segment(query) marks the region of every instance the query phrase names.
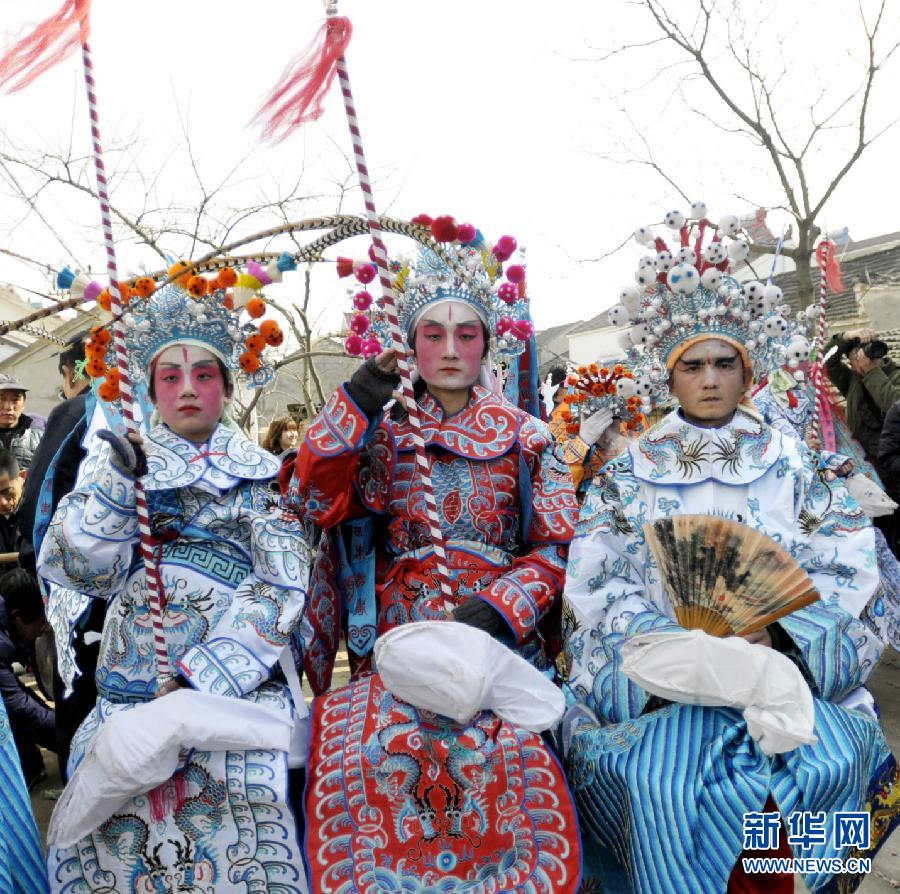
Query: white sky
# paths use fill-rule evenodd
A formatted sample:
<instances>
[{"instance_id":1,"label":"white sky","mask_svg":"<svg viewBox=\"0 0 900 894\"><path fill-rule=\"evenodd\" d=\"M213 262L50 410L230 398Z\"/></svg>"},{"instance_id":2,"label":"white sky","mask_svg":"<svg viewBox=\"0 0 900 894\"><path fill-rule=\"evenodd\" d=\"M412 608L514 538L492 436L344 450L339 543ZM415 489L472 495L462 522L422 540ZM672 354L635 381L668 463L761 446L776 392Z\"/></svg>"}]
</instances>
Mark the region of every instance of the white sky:
<instances>
[{"instance_id":1,"label":"white sky","mask_svg":"<svg viewBox=\"0 0 900 894\"><path fill-rule=\"evenodd\" d=\"M347 60L380 211L407 218L423 211L473 222L492 238L509 231L527 246L533 317L539 328L593 315L612 304L620 287L629 282L641 250L631 242L618 256L600 263L578 263L614 248L638 225L661 219L666 209L687 206L665 182L641 166L615 164L598 157L636 140L620 105L649 136L659 162L677 177L690 197L706 200L712 217L783 202L768 162L742 138L723 135L686 110L677 92L680 84L699 106L727 121L710 92L675 69L642 90L655 70L679 57L661 45L602 63L591 61L624 41L646 41L658 36L648 14L621 0L540 3L529 0L457 0L453 4L414 0L344 0L341 9L356 26ZM328 214L335 209L333 180L345 177L349 140L336 84L325 115L276 149L260 144L247 122L288 61L304 47L322 20L320 2L282 2L93 0L93 45L104 142L137 135L142 173L159 177L157 191L163 203L190 204L195 194L178 119L182 110L203 176L213 182L250 151L250 157L226 193L231 205L251 204L304 171L305 215ZM794 108L784 119L798 133L806 127L809 104L821 90L828 105L859 84L863 43L855 4L833 0L797 0L789 10L775 9L753 40L770 71L784 59L788 67L782 86ZM75 258L99 272L104 265L96 205L59 186L39 198L39 208L66 242L67 250L34 217L23 223L23 206L10 200L9 185L0 187L0 246L62 266ZM63 151L72 133L77 151L90 148L80 58L75 55L21 94L0 97L0 127L16 144ZM826 208L823 221L832 230L848 224L855 240L900 228L894 167L900 144L900 126L871 148ZM333 330L346 303L331 267L322 266L313 279L320 327ZM0 32L9 36L59 6L60 0L0 0ZM836 129L812 154L812 192L821 192L823 176L845 158L854 133ZM899 71L896 57L880 76L872 101L874 131L889 118ZM0 281L43 291L47 277L0 254ZM151 252L128 241L119 248L120 266L126 273L160 265ZM115 182L113 201L132 214L141 207L134 178ZM894 36L900 26L900 0L888 0L887 20ZM745 81L731 69L723 76L730 89L743 90ZM361 212L358 191L345 198L345 211ZM362 256L367 246L360 240L340 252ZM295 295L303 279L295 275L283 289ZM772 228L780 231L785 215L770 213ZM687 9L688 0L672 0L670 8Z\"/></svg>"}]
</instances>

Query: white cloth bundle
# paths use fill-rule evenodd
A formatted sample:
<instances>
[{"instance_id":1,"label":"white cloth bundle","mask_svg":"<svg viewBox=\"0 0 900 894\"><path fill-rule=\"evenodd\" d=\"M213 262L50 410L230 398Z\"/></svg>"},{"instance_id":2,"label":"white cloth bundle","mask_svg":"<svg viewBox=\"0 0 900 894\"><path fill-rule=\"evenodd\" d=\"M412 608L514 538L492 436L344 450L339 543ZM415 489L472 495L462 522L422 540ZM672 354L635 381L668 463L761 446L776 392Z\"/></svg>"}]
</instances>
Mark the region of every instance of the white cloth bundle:
<instances>
[{"instance_id":1,"label":"white cloth bundle","mask_svg":"<svg viewBox=\"0 0 900 894\"><path fill-rule=\"evenodd\" d=\"M638 634L622 645L623 673L652 694L677 702L710 706L727 706L742 709L749 733L768 756L784 752L818 741L813 734L814 710L812 695L799 669L785 656L770 648L750 643L739 637L716 638L700 630Z\"/></svg>"},{"instance_id":2,"label":"white cloth bundle","mask_svg":"<svg viewBox=\"0 0 900 894\"><path fill-rule=\"evenodd\" d=\"M84 758L69 780L52 814L47 839L48 846L68 847L96 829L134 796L152 789L169 779L178 767L182 749L213 751L262 749L288 752L291 742L293 723L287 715L273 708L238 699L182 689L150 702L115 712L104 721L89 744Z\"/></svg>"},{"instance_id":3,"label":"white cloth bundle","mask_svg":"<svg viewBox=\"0 0 900 894\"><path fill-rule=\"evenodd\" d=\"M856 500L867 515L873 518L890 514L897 508L897 504L873 481L869 477L856 472L845 479L846 486L851 494Z\"/></svg>"},{"instance_id":4,"label":"white cloth bundle","mask_svg":"<svg viewBox=\"0 0 900 894\"><path fill-rule=\"evenodd\" d=\"M449 717L460 723L465 723L481 710L490 710L513 725L539 733L557 724L564 710L564 698L561 691L533 666L484 631L458 622L424 621L402 625L381 636L374 646L376 668L386 688L395 696L419 708Z\"/></svg>"}]
</instances>

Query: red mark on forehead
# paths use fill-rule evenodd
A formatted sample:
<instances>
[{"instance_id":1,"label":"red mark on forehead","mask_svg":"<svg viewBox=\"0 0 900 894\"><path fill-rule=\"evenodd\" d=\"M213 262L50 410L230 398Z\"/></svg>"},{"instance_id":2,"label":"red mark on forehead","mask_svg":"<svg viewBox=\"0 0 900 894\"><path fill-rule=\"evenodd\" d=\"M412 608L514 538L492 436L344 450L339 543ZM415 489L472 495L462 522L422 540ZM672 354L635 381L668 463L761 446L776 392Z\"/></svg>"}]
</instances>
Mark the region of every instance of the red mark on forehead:
<instances>
[{"instance_id":1,"label":"red mark on forehead","mask_svg":"<svg viewBox=\"0 0 900 894\"><path fill-rule=\"evenodd\" d=\"M189 359L188 356L188 352L186 346L181 345L181 349L183 362L187 364Z\"/></svg>"}]
</instances>

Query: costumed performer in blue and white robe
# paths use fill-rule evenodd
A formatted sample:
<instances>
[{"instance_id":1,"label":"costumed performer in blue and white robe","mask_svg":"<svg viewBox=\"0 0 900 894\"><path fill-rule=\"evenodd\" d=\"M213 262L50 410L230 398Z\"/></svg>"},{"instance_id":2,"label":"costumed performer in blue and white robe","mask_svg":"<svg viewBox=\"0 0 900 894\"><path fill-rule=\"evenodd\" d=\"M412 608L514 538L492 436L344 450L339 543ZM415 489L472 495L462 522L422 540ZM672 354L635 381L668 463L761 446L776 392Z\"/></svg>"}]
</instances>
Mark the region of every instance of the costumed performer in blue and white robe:
<instances>
[{"instance_id":1,"label":"costumed performer in blue and white robe","mask_svg":"<svg viewBox=\"0 0 900 894\"><path fill-rule=\"evenodd\" d=\"M566 770L580 816L588 879L600 877L604 890L659 894L682 892L793 891L793 876L749 876L741 864L744 816L777 811L786 822L794 812L825 812L827 833L800 856L847 858L852 849L833 845L834 812L872 810L870 857L898 821L897 769L864 686L879 657L882 644L858 618L878 583L870 523L840 480L825 480L812 453L796 439L786 437L740 406L751 381L753 364L791 335L780 308L766 305L761 283L739 284L728 276L723 234L741 242L737 220L722 218L712 244L702 246L704 232L712 227L700 205L692 222L673 212L666 220L682 237L676 261L660 238L654 268L641 267L646 286L623 293L636 347L634 359L660 363L671 372L670 386L681 406L629 446L589 488L570 553L565 595L571 708L565 722ZM773 648L793 661L812 693L814 743L770 753L751 735L743 715L733 707L698 706L692 692L668 702L652 696L623 673L623 648L640 633L681 630L642 529L648 522L683 514L718 515L763 532L781 545L808 573L822 599L745 638L761 660ZM804 879L811 890L854 890L860 878L836 877L824 867ZM790 856L784 827L766 855ZM652 246L654 238L646 227L635 235Z\"/></svg>"},{"instance_id":2,"label":"costumed performer in blue and white robe","mask_svg":"<svg viewBox=\"0 0 900 894\"><path fill-rule=\"evenodd\" d=\"M202 891L210 894L307 893L297 818L298 781L288 770L302 764L304 748L293 731L305 728L305 708L289 649L305 603L310 552L296 517L283 513L271 480L278 470L277 460L223 420L247 334L217 288L198 298L172 283L129 311L127 340L130 368L146 384L159 417L142 440L102 432L92 456L92 475L62 500L41 546L37 569L51 589L50 610L59 639L63 619L76 624L79 594L109 601L96 674L99 701L73 738L69 781L50 825L48 864L53 891ZM166 651L177 677L164 683L158 678L144 564L140 556L134 480L140 474L146 489ZM279 731L270 748L254 742L256 726L264 721ZM266 381L265 370L256 369L256 385ZM157 778L165 759L173 766ZM246 748L218 744L248 741ZM54 597L73 605L54 605Z\"/></svg>"}]
</instances>

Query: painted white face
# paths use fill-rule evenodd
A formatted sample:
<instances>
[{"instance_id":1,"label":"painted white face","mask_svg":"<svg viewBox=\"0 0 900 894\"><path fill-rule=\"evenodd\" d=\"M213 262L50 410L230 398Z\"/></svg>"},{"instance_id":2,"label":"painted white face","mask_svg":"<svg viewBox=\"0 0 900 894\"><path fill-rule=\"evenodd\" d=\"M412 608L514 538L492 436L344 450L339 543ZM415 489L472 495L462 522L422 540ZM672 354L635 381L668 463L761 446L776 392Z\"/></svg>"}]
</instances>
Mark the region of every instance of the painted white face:
<instances>
[{"instance_id":1,"label":"painted white face","mask_svg":"<svg viewBox=\"0 0 900 894\"><path fill-rule=\"evenodd\" d=\"M429 385L448 390L456 390L470 387L478 378L485 347L482 323L477 313L467 303L454 301L443 301L428 307L422 314L415 328L415 355L420 374Z\"/></svg>"},{"instance_id":2,"label":"painted white face","mask_svg":"<svg viewBox=\"0 0 900 894\"><path fill-rule=\"evenodd\" d=\"M221 418L228 396L228 388L215 357L211 352L195 345L176 344L165 349L152 364L152 373L155 395L155 405L163 422L176 433L191 441L202 442L208 439Z\"/></svg>"}]
</instances>

